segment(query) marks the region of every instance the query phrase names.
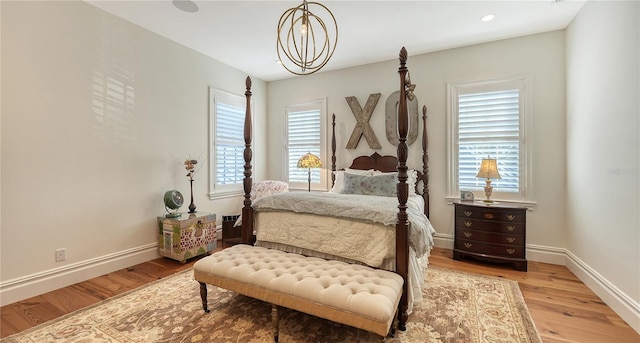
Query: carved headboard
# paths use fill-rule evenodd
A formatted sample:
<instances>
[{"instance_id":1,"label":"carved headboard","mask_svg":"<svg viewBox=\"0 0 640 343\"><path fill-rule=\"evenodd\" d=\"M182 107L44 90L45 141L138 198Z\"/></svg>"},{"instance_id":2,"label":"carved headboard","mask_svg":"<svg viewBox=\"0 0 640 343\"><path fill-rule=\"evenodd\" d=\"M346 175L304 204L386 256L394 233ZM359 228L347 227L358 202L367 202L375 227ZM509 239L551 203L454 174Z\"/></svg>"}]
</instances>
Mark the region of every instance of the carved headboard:
<instances>
[{"instance_id":1,"label":"carved headboard","mask_svg":"<svg viewBox=\"0 0 640 343\"><path fill-rule=\"evenodd\" d=\"M393 172L397 171L398 160L396 156L388 155L382 156L375 151L372 155L368 156L360 156L355 158L349 168L353 169L364 170L374 169L383 172Z\"/></svg>"}]
</instances>

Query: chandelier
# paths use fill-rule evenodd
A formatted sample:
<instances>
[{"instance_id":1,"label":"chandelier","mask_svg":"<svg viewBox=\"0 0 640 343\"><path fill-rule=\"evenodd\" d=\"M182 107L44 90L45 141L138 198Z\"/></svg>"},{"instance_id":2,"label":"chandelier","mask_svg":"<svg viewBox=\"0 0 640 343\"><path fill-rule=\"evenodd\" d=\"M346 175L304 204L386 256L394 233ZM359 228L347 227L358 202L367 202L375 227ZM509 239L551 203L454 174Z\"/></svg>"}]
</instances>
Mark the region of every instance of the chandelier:
<instances>
[{"instance_id":1,"label":"chandelier","mask_svg":"<svg viewBox=\"0 0 640 343\"><path fill-rule=\"evenodd\" d=\"M332 56L336 46L338 37L338 28L334 15L327 7L317 2L308 2L304 0L301 5L286 10L280 18L277 30L278 37L277 42L278 61L290 72L297 75L306 75L314 73L323 68ZM321 14L333 22L326 22L317 14Z\"/></svg>"}]
</instances>

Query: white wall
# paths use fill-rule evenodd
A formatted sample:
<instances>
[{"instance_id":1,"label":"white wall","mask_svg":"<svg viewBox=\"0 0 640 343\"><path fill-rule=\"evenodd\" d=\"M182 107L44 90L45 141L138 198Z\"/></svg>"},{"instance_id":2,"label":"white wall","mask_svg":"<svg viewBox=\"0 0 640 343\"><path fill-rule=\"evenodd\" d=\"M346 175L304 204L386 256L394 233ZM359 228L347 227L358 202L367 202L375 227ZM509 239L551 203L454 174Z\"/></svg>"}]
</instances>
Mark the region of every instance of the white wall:
<instances>
[{"instance_id":1,"label":"white wall","mask_svg":"<svg viewBox=\"0 0 640 343\"><path fill-rule=\"evenodd\" d=\"M189 202L189 183L181 162L188 156L200 159L206 165L195 174L194 197L197 210L221 214L239 213L242 199L208 200L208 86L244 95L246 74L131 24L83 2L2 2L2 66L1 197L1 279L2 304L63 286L152 258L157 256L156 217L165 213L161 195L168 189L179 189L186 197L185 212ZM265 127L266 84L253 78L253 91L256 108L256 127ZM258 178L266 174L264 166L266 138L263 132L256 130L254 172ZM54 250L58 248L66 248L67 260L55 263ZM117 101L123 88L128 94L125 101ZM107 102L112 106L106 109L100 108ZM101 87L107 82L112 88Z\"/></svg>"},{"instance_id":2,"label":"white wall","mask_svg":"<svg viewBox=\"0 0 640 343\"><path fill-rule=\"evenodd\" d=\"M573 256L569 267L608 303L631 325L640 333L640 102L640 3L636 1L623 2L589 1L567 29L567 204L567 247ZM592 281L583 275L592 275Z\"/></svg>"},{"instance_id":3,"label":"white wall","mask_svg":"<svg viewBox=\"0 0 640 343\"><path fill-rule=\"evenodd\" d=\"M409 52L408 66L412 81L417 84L416 93L420 108L426 104L428 108L429 162L431 198L431 220L438 233L438 245L451 247L453 232L453 207L446 204L446 82L481 79L519 74L532 74L534 79L533 119L535 136L530 137L533 145L534 181L538 204L533 211L528 212L527 237L529 258L558 263L556 252L565 246L564 226L565 150L564 131L565 101L564 30L414 56ZM282 153L285 122L284 106L288 103L321 96L328 97L329 114L335 113L337 118L336 130L338 151L337 168L346 167L353 157L372 152L363 137L355 150L345 150L346 143L355 125L355 119L345 100L345 96L356 96L362 106L370 94L380 92L382 96L369 122L382 146L381 154L396 154L396 147L387 142L385 134L384 104L388 96L399 89L398 60L393 60L354 68L268 83L269 100L268 107L269 116L268 131L275 133L269 136L268 153L270 157L268 172L269 178L281 178ZM421 147L419 141L409 147L409 167L421 169ZM398 52L402 46L399 41Z\"/></svg>"}]
</instances>

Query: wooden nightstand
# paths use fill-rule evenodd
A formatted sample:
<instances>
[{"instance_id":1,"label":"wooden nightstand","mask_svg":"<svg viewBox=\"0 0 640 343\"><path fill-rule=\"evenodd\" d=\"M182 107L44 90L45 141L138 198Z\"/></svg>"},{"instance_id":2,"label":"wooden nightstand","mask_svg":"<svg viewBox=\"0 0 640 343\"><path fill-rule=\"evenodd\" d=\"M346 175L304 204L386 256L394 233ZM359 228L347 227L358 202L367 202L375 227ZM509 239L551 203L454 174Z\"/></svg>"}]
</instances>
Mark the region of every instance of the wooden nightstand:
<instances>
[{"instance_id":1,"label":"wooden nightstand","mask_svg":"<svg viewBox=\"0 0 640 343\"><path fill-rule=\"evenodd\" d=\"M466 256L493 262L503 262L512 263L517 270L526 271L527 265L525 245L526 241L526 207L503 203L486 203L479 201L454 201L455 209L455 229L453 259L459 260Z\"/></svg>"}]
</instances>

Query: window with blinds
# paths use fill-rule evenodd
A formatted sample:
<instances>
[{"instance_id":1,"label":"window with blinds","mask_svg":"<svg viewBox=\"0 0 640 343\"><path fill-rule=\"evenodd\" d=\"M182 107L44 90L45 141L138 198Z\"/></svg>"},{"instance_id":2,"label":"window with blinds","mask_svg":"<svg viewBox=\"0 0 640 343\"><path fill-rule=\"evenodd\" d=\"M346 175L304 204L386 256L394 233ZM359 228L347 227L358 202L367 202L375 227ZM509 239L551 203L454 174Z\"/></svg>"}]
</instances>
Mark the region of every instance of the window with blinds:
<instances>
[{"instance_id":1,"label":"window with blinds","mask_svg":"<svg viewBox=\"0 0 640 343\"><path fill-rule=\"evenodd\" d=\"M211 173L210 180L210 197L224 193L234 193L242 192L242 186L244 175L244 125L246 101L243 96L228 93L217 90L211 89L210 94L211 101L210 106L211 111L210 116L211 127L210 148Z\"/></svg>"},{"instance_id":2,"label":"window with blinds","mask_svg":"<svg viewBox=\"0 0 640 343\"><path fill-rule=\"evenodd\" d=\"M520 124L520 92L518 88L509 90L466 94L459 94L458 99L458 181L460 190L483 190L485 180L476 177L483 158L491 157L496 159L501 179L491 181L495 192L519 192L519 180L520 172L519 168Z\"/></svg>"},{"instance_id":3,"label":"window with blinds","mask_svg":"<svg viewBox=\"0 0 640 343\"><path fill-rule=\"evenodd\" d=\"M327 165L324 140L325 132L324 118L326 118L325 111L324 100L318 100L314 101L286 106L287 125L286 160L287 179L291 188L303 188L307 190L310 171L311 188L316 189L321 189L326 188L325 176L325 172ZM323 164L323 168L315 169L303 169L297 167L298 161L301 157L308 153L312 153L319 157Z\"/></svg>"},{"instance_id":4,"label":"window with blinds","mask_svg":"<svg viewBox=\"0 0 640 343\"><path fill-rule=\"evenodd\" d=\"M526 202L532 199L530 148L526 138L531 134L527 105L527 98L531 98L530 91L530 75L511 78L492 79L449 84L447 97L449 102L447 124L449 133L448 146L448 198L457 198L461 190L474 191L479 198L484 197L485 179L476 177L483 158L493 158L497 160L498 169L501 179L492 179L494 199Z\"/></svg>"},{"instance_id":5,"label":"window with blinds","mask_svg":"<svg viewBox=\"0 0 640 343\"><path fill-rule=\"evenodd\" d=\"M243 134L245 109L234 105L221 102L216 102L215 131L215 162L216 166L215 171L215 182L219 185L237 184L241 183L244 176L244 160L243 156L244 146L244 138Z\"/></svg>"}]
</instances>

